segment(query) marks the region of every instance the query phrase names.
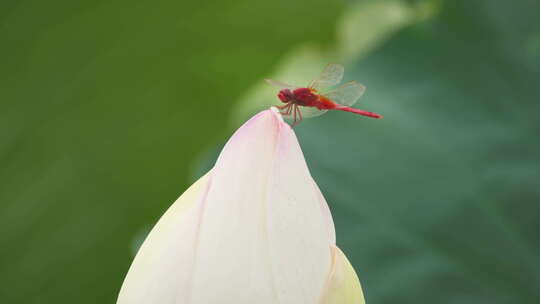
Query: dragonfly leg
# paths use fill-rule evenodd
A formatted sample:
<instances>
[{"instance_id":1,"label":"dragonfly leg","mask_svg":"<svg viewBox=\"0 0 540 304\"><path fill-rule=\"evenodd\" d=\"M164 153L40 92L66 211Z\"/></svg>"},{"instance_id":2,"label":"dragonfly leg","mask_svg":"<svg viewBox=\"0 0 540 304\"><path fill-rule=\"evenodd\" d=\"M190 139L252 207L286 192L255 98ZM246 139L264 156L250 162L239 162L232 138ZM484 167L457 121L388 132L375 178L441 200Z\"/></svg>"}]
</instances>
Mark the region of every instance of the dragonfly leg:
<instances>
[{"instance_id":1,"label":"dragonfly leg","mask_svg":"<svg viewBox=\"0 0 540 304\"><path fill-rule=\"evenodd\" d=\"M297 115L298 108L297 105L294 105L293 108L293 114L294 112L293 118L294 116L293 122L291 126L293 127L297 125L298 124Z\"/></svg>"},{"instance_id":2,"label":"dragonfly leg","mask_svg":"<svg viewBox=\"0 0 540 304\"><path fill-rule=\"evenodd\" d=\"M277 107L277 108L281 109L280 114L286 116L290 115L291 113L291 109L293 104L292 103L288 103L288 104L283 106Z\"/></svg>"},{"instance_id":3,"label":"dragonfly leg","mask_svg":"<svg viewBox=\"0 0 540 304\"><path fill-rule=\"evenodd\" d=\"M296 105L294 105L294 120L292 126L293 127L297 125L301 122L303 118L301 113L301 109Z\"/></svg>"},{"instance_id":4,"label":"dragonfly leg","mask_svg":"<svg viewBox=\"0 0 540 304\"><path fill-rule=\"evenodd\" d=\"M291 102L289 109L288 107L286 115L291 115L292 110L294 106Z\"/></svg>"}]
</instances>

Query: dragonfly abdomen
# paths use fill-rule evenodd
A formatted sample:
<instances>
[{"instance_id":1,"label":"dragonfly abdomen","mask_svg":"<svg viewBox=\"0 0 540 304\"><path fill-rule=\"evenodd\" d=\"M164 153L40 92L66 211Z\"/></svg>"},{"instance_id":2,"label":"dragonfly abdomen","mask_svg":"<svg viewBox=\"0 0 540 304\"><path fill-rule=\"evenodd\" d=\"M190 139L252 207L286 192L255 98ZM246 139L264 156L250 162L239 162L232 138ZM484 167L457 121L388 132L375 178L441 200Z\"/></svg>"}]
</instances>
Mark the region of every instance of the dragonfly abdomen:
<instances>
[{"instance_id":1,"label":"dragonfly abdomen","mask_svg":"<svg viewBox=\"0 0 540 304\"><path fill-rule=\"evenodd\" d=\"M319 109L321 110L325 110L334 109L336 108L336 103L335 103L329 99L323 96L319 95L315 106Z\"/></svg>"}]
</instances>

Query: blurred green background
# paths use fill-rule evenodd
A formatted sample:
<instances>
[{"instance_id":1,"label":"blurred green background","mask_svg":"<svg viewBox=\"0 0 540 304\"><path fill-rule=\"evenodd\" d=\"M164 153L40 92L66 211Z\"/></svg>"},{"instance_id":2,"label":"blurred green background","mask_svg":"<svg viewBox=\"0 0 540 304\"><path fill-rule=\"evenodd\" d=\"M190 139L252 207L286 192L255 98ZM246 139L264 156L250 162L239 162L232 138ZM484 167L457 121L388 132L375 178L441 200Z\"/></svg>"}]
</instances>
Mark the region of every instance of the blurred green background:
<instances>
[{"instance_id":1,"label":"blurred green background","mask_svg":"<svg viewBox=\"0 0 540 304\"><path fill-rule=\"evenodd\" d=\"M310 168L333 212L339 244L359 273L368 303L540 303L540 122L539 116L540 44L540 1L467 0L261 1L234 0L218 1L5 1L0 2L0 303L113 303L137 246L167 207L214 161L216 153L231 133L250 115L275 103L275 92L261 82L265 76L300 84L314 77L327 62L343 62L346 67L346 78L363 82L369 89L357 106L386 115L384 121L362 118L346 113L331 113L304 122L296 130Z\"/></svg>"}]
</instances>

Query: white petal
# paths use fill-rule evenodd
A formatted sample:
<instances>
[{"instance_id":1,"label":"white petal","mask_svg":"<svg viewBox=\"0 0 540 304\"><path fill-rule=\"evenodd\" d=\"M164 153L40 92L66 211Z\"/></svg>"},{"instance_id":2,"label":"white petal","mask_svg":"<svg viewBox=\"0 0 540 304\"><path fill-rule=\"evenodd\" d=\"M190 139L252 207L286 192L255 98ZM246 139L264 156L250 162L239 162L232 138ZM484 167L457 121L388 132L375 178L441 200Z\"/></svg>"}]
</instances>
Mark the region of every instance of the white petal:
<instances>
[{"instance_id":1,"label":"white petal","mask_svg":"<svg viewBox=\"0 0 540 304\"><path fill-rule=\"evenodd\" d=\"M323 287L330 269L331 258L330 245L334 243L335 238L333 225L327 205L319 190L310 175L301 150L295 135L288 125L283 125L278 142L274 163L268 186L268 233L273 271L276 275L275 282L278 294L279 303L317 303L320 296L320 291Z\"/></svg>"},{"instance_id":2,"label":"white petal","mask_svg":"<svg viewBox=\"0 0 540 304\"><path fill-rule=\"evenodd\" d=\"M331 272L332 254L331 249L335 242L335 232L328 206L310 175L294 133L278 114L269 110L260 113L239 129L226 145L212 171L186 191L161 219L145 241L133 263L124 283L117 303L158 303L162 304L183 303L189 304L246 303L314 304L319 302Z\"/></svg>"},{"instance_id":3,"label":"white petal","mask_svg":"<svg viewBox=\"0 0 540 304\"><path fill-rule=\"evenodd\" d=\"M185 295L178 292L188 290L191 271L190 268L193 264L196 241L203 201L210 181L211 171L195 183L171 206L152 230L139 250L123 283L117 302L119 304L150 303L187 303L181 299Z\"/></svg>"},{"instance_id":4,"label":"white petal","mask_svg":"<svg viewBox=\"0 0 540 304\"><path fill-rule=\"evenodd\" d=\"M273 157L280 126L273 115L263 112L254 117L237 131L224 148L213 170L213 180L205 204L196 256L189 299L191 304L235 303L276 303L271 271L266 226L266 198L268 177L273 163Z\"/></svg>"},{"instance_id":5,"label":"white petal","mask_svg":"<svg viewBox=\"0 0 540 304\"><path fill-rule=\"evenodd\" d=\"M337 247L333 246L332 251L333 260L332 265L332 270L327 283L326 290L321 301L321 304L364 304L365 302L361 286L358 278L351 264L341 250Z\"/></svg>"},{"instance_id":6,"label":"white petal","mask_svg":"<svg viewBox=\"0 0 540 304\"><path fill-rule=\"evenodd\" d=\"M329 215L321 205L320 193L315 189L295 136L289 126L283 122L279 115L271 111L264 111L240 128L223 150L215 167L203 217L191 292L190 303L197 304L229 303L317 303L330 269L331 257L330 246L332 241Z\"/></svg>"}]
</instances>

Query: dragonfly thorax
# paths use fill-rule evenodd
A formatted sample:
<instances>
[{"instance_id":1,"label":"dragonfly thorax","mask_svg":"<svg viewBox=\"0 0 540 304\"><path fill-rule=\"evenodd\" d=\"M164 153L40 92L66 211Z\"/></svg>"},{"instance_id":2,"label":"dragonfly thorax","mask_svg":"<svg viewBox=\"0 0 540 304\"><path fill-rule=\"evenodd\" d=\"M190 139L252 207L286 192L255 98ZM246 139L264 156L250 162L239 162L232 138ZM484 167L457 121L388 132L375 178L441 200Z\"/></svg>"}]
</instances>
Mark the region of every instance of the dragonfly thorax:
<instances>
[{"instance_id":1,"label":"dragonfly thorax","mask_svg":"<svg viewBox=\"0 0 540 304\"><path fill-rule=\"evenodd\" d=\"M298 88L293 91L294 99L296 104L304 106L314 106L317 101L319 97L318 94L314 93L314 90L310 88Z\"/></svg>"},{"instance_id":2,"label":"dragonfly thorax","mask_svg":"<svg viewBox=\"0 0 540 304\"><path fill-rule=\"evenodd\" d=\"M314 106L317 101L319 97L314 91L313 89L307 88L299 88L292 90L288 89L284 89L280 90L277 96L283 103L287 103L291 102L298 105L305 106Z\"/></svg>"}]
</instances>

